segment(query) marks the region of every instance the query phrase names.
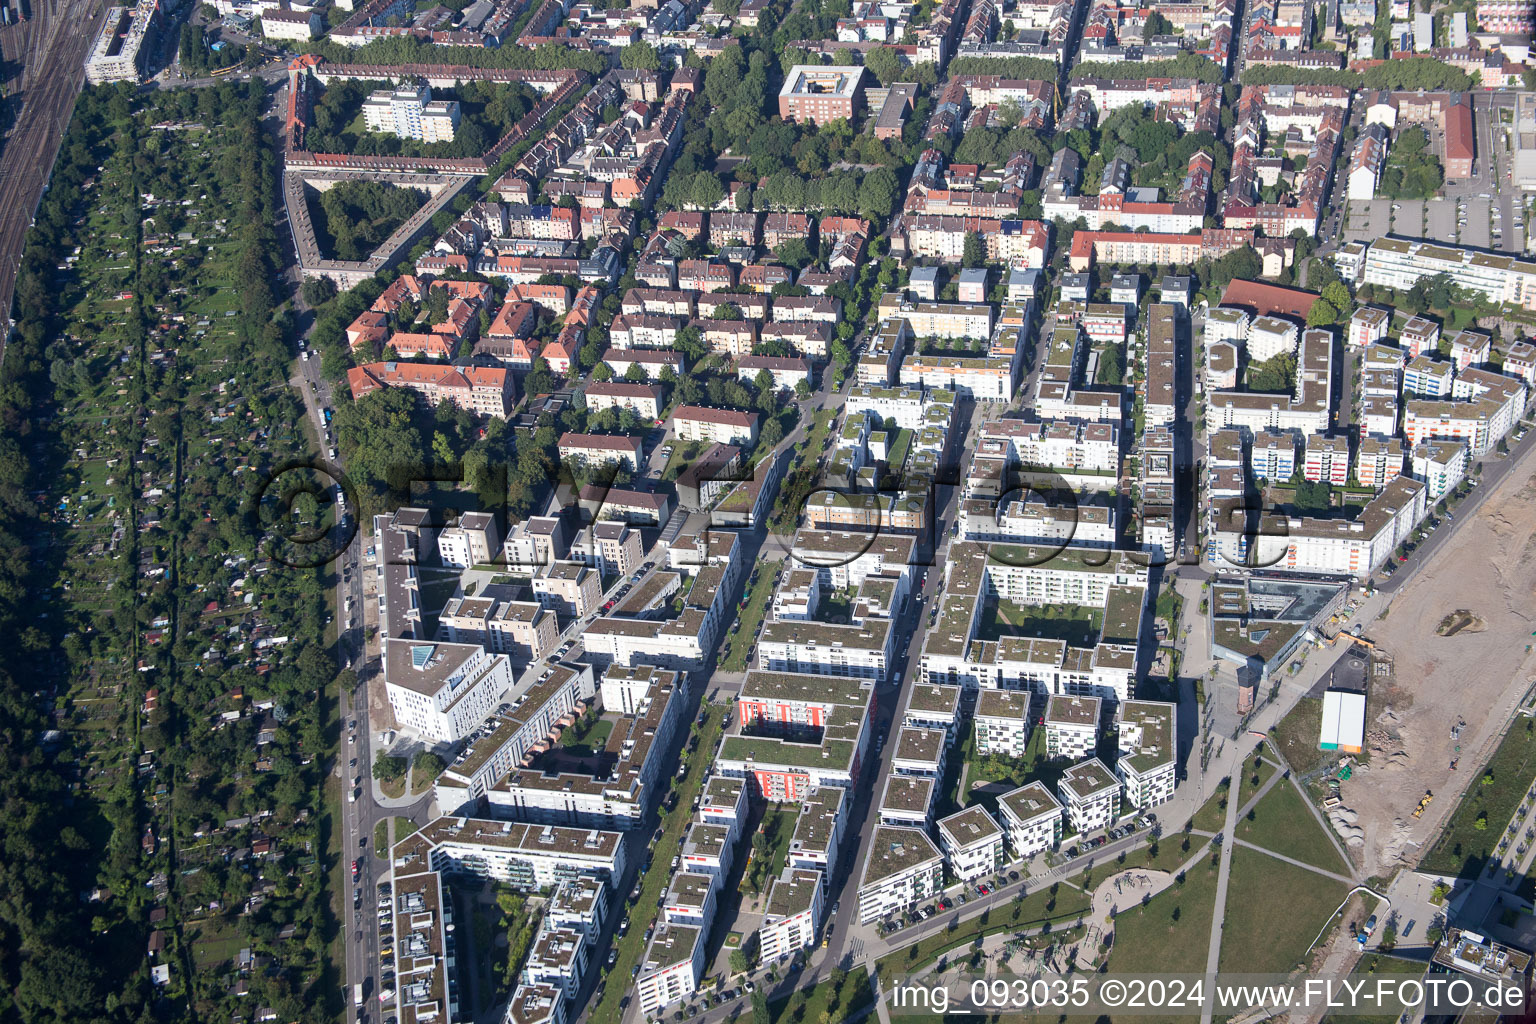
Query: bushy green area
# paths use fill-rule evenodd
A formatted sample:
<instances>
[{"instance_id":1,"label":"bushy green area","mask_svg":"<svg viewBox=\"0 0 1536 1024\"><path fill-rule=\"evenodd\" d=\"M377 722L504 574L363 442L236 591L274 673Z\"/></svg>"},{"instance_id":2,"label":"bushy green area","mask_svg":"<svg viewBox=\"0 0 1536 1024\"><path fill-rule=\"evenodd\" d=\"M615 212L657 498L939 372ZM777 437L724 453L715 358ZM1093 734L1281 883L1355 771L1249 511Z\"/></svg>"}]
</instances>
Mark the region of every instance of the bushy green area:
<instances>
[{"instance_id":1,"label":"bushy green area","mask_svg":"<svg viewBox=\"0 0 1536 1024\"><path fill-rule=\"evenodd\" d=\"M349 79L336 81L323 90L314 105L312 124L305 134L305 146L312 152L448 158L477 158L504 136L537 104L538 98L532 89L521 83L466 82L450 90L434 90L433 99L454 100L460 105L460 122L451 141L430 144L384 132L368 131L361 120L362 105L370 93L388 83Z\"/></svg>"},{"instance_id":2,"label":"bushy green area","mask_svg":"<svg viewBox=\"0 0 1536 1024\"><path fill-rule=\"evenodd\" d=\"M276 162L260 120L267 99L261 82L138 95L128 86L89 88L81 95L22 258L16 293L17 324L0 369L0 408L9 441L0 447L0 551L0 622L10 640L0 672L0 798L0 890L0 1016L30 1020L181 1021L228 1019L240 1006L269 1005L285 1020L328 1023L340 1013L341 981L328 955L339 931L331 900L344 879L325 783L337 742L335 665L324 646L325 571L264 560L277 549L263 542L273 519L244 514L278 465L307 453L301 406L288 385L290 321L271 285L278 260ZM153 989L143 951L153 930L163 938L172 981ZM233 995L234 955L246 947L273 967L250 973L245 1001ZM258 836L273 842L269 858L231 859L221 851L249 847ZM319 523L331 514L311 498L293 504L304 519ZM37 744L47 729L58 729L48 757Z\"/></svg>"},{"instance_id":3,"label":"bushy green area","mask_svg":"<svg viewBox=\"0 0 1536 1024\"><path fill-rule=\"evenodd\" d=\"M424 199L424 192L380 181L348 180L334 186L321 193L306 184L305 189L320 250L328 258L349 261L363 261L402 224L418 211Z\"/></svg>"},{"instance_id":4,"label":"bushy green area","mask_svg":"<svg viewBox=\"0 0 1536 1024\"><path fill-rule=\"evenodd\" d=\"M1438 159L1428 149L1428 137L1422 128L1411 126L1401 131L1389 150L1387 160L1382 170L1380 194L1393 199L1424 199L1434 197L1444 182L1443 169Z\"/></svg>"}]
</instances>

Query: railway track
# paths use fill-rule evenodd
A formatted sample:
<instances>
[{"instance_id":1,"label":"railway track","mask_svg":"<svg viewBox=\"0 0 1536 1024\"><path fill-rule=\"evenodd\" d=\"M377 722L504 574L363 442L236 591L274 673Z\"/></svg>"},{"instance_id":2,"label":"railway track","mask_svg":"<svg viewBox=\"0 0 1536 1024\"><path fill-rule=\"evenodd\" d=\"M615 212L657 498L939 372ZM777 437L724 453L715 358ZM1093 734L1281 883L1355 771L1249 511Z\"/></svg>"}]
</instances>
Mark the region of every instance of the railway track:
<instances>
[{"instance_id":1,"label":"railway track","mask_svg":"<svg viewBox=\"0 0 1536 1024\"><path fill-rule=\"evenodd\" d=\"M105 11L100 0L38 0L32 6L32 19L0 29L0 53L7 69L6 92L18 105L13 122L0 147L0 306L9 316L23 245L82 84L84 57L99 28Z\"/></svg>"}]
</instances>

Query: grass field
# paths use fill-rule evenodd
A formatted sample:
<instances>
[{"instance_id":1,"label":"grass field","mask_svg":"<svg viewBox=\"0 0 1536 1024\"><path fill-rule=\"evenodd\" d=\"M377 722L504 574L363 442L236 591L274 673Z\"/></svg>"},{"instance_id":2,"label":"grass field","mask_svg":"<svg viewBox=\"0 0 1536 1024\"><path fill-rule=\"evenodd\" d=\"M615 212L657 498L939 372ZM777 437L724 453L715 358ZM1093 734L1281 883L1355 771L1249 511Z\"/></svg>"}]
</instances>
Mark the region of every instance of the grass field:
<instances>
[{"instance_id":1,"label":"grass field","mask_svg":"<svg viewBox=\"0 0 1536 1024\"><path fill-rule=\"evenodd\" d=\"M1300 965L1313 941L1350 888L1346 884L1281 861L1254 850L1239 847L1233 850L1227 897L1225 923L1219 966L1220 971L1285 974Z\"/></svg>"},{"instance_id":2,"label":"grass field","mask_svg":"<svg viewBox=\"0 0 1536 1024\"><path fill-rule=\"evenodd\" d=\"M851 1020L873 1003L873 993L868 983L868 977L862 969L846 973L839 987L830 978L806 989L798 989L786 996L769 1002L767 1007L771 1024L813 1024L823 1019L824 1012L829 1020ZM745 1012L742 1017L750 1017L750 1005Z\"/></svg>"},{"instance_id":3,"label":"grass field","mask_svg":"<svg viewBox=\"0 0 1536 1024\"><path fill-rule=\"evenodd\" d=\"M1536 732L1531 719L1525 719L1523 726L1517 725L1506 735L1486 767L1476 777L1434 844L1419 865L1421 870L1472 877L1482 872L1510 819L1528 790L1536 773ZM1486 828L1477 828L1480 818Z\"/></svg>"},{"instance_id":4,"label":"grass field","mask_svg":"<svg viewBox=\"0 0 1536 1024\"><path fill-rule=\"evenodd\" d=\"M1207 856L1187 872L1182 886L1177 884L1154 897L1144 906L1135 906L1115 917L1112 948L1109 955L1108 970L1115 975L1182 973L1201 973L1205 970L1216 895L1217 870ZM1189 1018L1173 1016L1162 1020L1197 1020L1198 1016ZM1160 1019L1136 1016L1137 1023Z\"/></svg>"},{"instance_id":5,"label":"grass field","mask_svg":"<svg viewBox=\"0 0 1536 1024\"><path fill-rule=\"evenodd\" d=\"M1220 831L1225 827L1226 804L1230 790L1230 784L1225 779L1211 796L1191 818L1192 827L1197 830L1216 832Z\"/></svg>"},{"instance_id":6,"label":"grass field","mask_svg":"<svg viewBox=\"0 0 1536 1024\"><path fill-rule=\"evenodd\" d=\"M782 807L771 807L763 817L759 834L754 834L752 841L752 861L743 880L742 888L755 894L765 894L772 881L778 877L786 861L799 812L798 803Z\"/></svg>"},{"instance_id":7,"label":"grass field","mask_svg":"<svg viewBox=\"0 0 1536 1024\"><path fill-rule=\"evenodd\" d=\"M1254 794L1273 776L1277 769L1268 761L1259 760L1255 766L1256 758L1250 755L1243 763L1239 783L1238 805L1240 810ZM1267 749L1264 744L1260 744L1261 748Z\"/></svg>"},{"instance_id":8,"label":"grass field","mask_svg":"<svg viewBox=\"0 0 1536 1024\"><path fill-rule=\"evenodd\" d=\"M1286 780L1279 783L1265 795L1247 816L1240 818L1235 830L1237 837L1276 853L1338 873L1347 873L1350 867L1342 861L1336 849L1291 782Z\"/></svg>"},{"instance_id":9,"label":"grass field","mask_svg":"<svg viewBox=\"0 0 1536 1024\"><path fill-rule=\"evenodd\" d=\"M1350 976L1350 983L1357 983L1376 976L1420 977L1426 972L1426 965L1420 961L1406 960L1387 955L1372 954L1360 958ZM1375 1015L1331 1015L1324 1018L1324 1024L1396 1024L1398 1014L1389 1012Z\"/></svg>"}]
</instances>

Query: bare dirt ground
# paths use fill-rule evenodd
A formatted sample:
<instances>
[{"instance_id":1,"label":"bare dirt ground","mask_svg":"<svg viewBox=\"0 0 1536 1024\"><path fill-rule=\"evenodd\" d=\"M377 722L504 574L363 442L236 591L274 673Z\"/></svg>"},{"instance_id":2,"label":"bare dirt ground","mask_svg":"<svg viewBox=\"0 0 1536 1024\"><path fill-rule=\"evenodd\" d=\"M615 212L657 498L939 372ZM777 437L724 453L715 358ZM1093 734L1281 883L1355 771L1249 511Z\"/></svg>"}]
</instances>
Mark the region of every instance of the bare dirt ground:
<instances>
[{"instance_id":1,"label":"bare dirt ground","mask_svg":"<svg viewBox=\"0 0 1536 1024\"><path fill-rule=\"evenodd\" d=\"M1343 785L1341 797L1364 832L1364 844L1354 847L1367 876L1380 874L1396 865L1416 862L1496 745L1515 707L1536 677L1536 656L1525 651L1536 622L1536 468L1528 464L1509 474L1470 519L1393 600L1389 615L1370 626L1367 635L1395 659L1395 679L1374 698L1367 738L1371 766ZM1469 611L1483 628L1440 637L1435 630L1448 615L1459 610ZM1435 798L1419 820L1411 814L1427 788ZM1458 755L1449 727L1464 718ZM1448 768L1453 757L1461 758L1457 772Z\"/></svg>"}]
</instances>

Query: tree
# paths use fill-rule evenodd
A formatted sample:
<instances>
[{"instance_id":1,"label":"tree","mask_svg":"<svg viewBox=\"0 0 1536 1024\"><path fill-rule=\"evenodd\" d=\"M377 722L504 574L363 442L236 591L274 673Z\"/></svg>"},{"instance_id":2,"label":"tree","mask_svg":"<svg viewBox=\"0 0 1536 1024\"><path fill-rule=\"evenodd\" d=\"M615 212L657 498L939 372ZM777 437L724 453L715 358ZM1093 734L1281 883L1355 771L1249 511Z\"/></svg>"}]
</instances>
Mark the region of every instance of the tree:
<instances>
[{"instance_id":1,"label":"tree","mask_svg":"<svg viewBox=\"0 0 1536 1024\"><path fill-rule=\"evenodd\" d=\"M599 363L593 368L591 376L594 381L605 382L610 381L613 377L613 370L605 363Z\"/></svg>"},{"instance_id":2,"label":"tree","mask_svg":"<svg viewBox=\"0 0 1536 1024\"><path fill-rule=\"evenodd\" d=\"M1169 35L1173 33L1173 27L1166 17L1154 10L1146 19L1143 26L1143 39L1149 39L1155 36Z\"/></svg>"},{"instance_id":3,"label":"tree","mask_svg":"<svg viewBox=\"0 0 1536 1024\"><path fill-rule=\"evenodd\" d=\"M1307 322L1309 326L1317 327L1330 325L1338 322L1339 312L1325 297L1315 300L1308 313Z\"/></svg>"},{"instance_id":4,"label":"tree","mask_svg":"<svg viewBox=\"0 0 1536 1024\"><path fill-rule=\"evenodd\" d=\"M1351 299L1347 288L1341 281L1335 280L1323 286L1321 297L1337 310L1341 312L1348 309L1351 303Z\"/></svg>"},{"instance_id":5,"label":"tree","mask_svg":"<svg viewBox=\"0 0 1536 1024\"><path fill-rule=\"evenodd\" d=\"M865 65L868 70L882 85L887 87L900 80L904 70L904 63L894 48L889 46L880 46L869 51L865 57Z\"/></svg>"},{"instance_id":6,"label":"tree","mask_svg":"<svg viewBox=\"0 0 1536 1024\"><path fill-rule=\"evenodd\" d=\"M660 58L655 47L645 40L639 40L621 49L620 55L621 66L627 70L645 70L655 72L661 70Z\"/></svg>"},{"instance_id":7,"label":"tree","mask_svg":"<svg viewBox=\"0 0 1536 1024\"><path fill-rule=\"evenodd\" d=\"M373 778L382 782L392 782L403 778L409 765L405 758L392 756L380 756L375 761L372 771Z\"/></svg>"},{"instance_id":8,"label":"tree","mask_svg":"<svg viewBox=\"0 0 1536 1024\"><path fill-rule=\"evenodd\" d=\"M772 1018L769 1011L765 993L761 986L751 995L752 1009L752 1024L772 1024Z\"/></svg>"},{"instance_id":9,"label":"tree","mask_svg":"<svg viewBox=\"0 0 1536 1024\"><path fill-rule=\"evenodd\" d=\"M624 380L633 383L643 383L647 378L646 371L637 361L629 366L624 375Z\"/></svg>"},{"instance_id":10,"label":"tree","mask_svg":"<svg viewBox=\"0 0 1536 1024\"><path fill-rule=\"evenodd\" d=\"M1099 359L1097 377L1097 383L1113 386L1119 386L1123 381L1123 361L1120 346L1112 343L1103 349Z\"/></svg>"},{"instance_id":11,"label":"tree","mask_svg":"<svg viewBox=\"0 0 1536 1024\"><path fill-rule=\"evenodd\" d=\"M436 779L445 770L446 764L439 755L430 751L421 751L416 754L412 763L412 769L418 786L422 781L429 779Z\"/></svg>"},{"instance_id":12,"label":"tree","mask_svg":"<svg viewBox=\"0 0 1536 1024\"><path fill-rule=\"evenodd\" d=\"M978 233L974 231L968 231L965 235L963 244L962 261L964 267L970 269L984 266L986 261L986 251L985 244Z\"/></svg>"},{"instance_id":13,"label":"tree","mask_svg":"<svg viewBox=\"0 0 1536 1024\"><path fill-rule=\"evenodd\" d=\"M796 237L786 240L775 251L775 255L779 261L794 270L799 271L813 261L813 256L805 239Z\"/></svg>"},{"instance_id":14,"label":"tree","mask_svg":"<svg viewBox=\"0 0 1536 1024\"><path fill-rule=\"evenodd\" d=\"M741 309L733 303L718 303L713 310L711 316L715 320L736 321L744 320Z\"/></svg>"},{"instance_id":15,"label":"tree","mask_svg":"<svg viewBox=\"0 0 1536 1024\"><path fill-rule=\"evenodd\" d=\"M333 281L329 277L307 278L301 286L301 296L304 302L311 307L321 306L336 296L337 290Z\"/></svg>"}]
</instances>

